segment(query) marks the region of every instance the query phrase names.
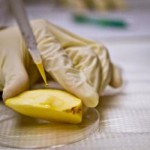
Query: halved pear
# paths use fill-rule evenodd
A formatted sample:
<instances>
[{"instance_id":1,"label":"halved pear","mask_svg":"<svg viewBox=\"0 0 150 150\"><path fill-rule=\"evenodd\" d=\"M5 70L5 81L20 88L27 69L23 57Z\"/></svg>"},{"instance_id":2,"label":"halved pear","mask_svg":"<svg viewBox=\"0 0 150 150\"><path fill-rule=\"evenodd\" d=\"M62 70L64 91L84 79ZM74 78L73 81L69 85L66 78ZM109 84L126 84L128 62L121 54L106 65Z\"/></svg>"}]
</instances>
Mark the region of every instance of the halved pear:
<instances>
[{"instance_id":1,"label":"halved pear","mask_svg":"<svg viewBox=\"0 0 150 150\"><path fill-rule=\"evenodd\" d=\"M17 96L12 98L7 99L5 102L6 105L17 112L27 116L44 119L47 120L51 120L68 123L75 123L73 124L80 123L82 120L82 104L81 100L74 96L64 91L48 89L40 89L38 90L33 90L24 92Z\"/></svg>"}]
</instances>

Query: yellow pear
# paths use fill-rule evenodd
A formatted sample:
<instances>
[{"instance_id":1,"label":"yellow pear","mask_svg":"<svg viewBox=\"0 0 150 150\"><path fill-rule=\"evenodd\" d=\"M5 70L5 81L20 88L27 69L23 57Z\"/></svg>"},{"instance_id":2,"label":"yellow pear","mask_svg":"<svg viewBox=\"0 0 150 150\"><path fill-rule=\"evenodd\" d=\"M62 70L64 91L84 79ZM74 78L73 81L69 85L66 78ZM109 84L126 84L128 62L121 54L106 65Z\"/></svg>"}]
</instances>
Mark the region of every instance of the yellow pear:
<instances>
[{"instance_id":1,"label":"yellow pear","mask_svg":"<svg viewBox=\"0 0 150 150\"><path fill-rule=\"evenodd\" d=\"M5 102L6 106L7 106L16 111L24 115L32 117L39 118L47 120L51 120L68 123L80 123L82 120L82 104L81 100L70 94L64 91L48 89L40 89L38 90L33 90L24 92L17 96L12 98L7 99Z\"/></svg>"}]
</instances>

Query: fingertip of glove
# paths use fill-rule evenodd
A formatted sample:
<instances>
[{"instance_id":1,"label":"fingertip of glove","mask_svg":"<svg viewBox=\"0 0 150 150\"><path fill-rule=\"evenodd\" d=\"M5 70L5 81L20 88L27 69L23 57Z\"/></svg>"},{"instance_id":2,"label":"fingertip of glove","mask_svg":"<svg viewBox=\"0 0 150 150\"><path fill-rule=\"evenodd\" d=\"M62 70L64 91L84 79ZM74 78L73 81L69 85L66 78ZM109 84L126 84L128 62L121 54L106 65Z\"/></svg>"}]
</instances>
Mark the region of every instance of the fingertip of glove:
<instances>
[{"instance_id":1,"label":"fingertip of glove","mask_svg":"<svg viewBox=\"0 0 150 150\"><path fill-rule=\"evenodd\" d=\"M114 80L110 82L110 86L112 86L114 88L118 88L122 86L123 85L123 81L122 77L119 77Z\"/></svg>"},{"instance_id":2,"label":"fingertip of glove","mask_svg":"<svg viewBox=\"0 0 150 150\"><path fill-rule=\"evenodd\" d=\"M96 93L90 93L86 94L84 98L82 99L85 106L88 107L92 107L92 108L97 106L99 101L99 97L98 93L94 92Z\"/></svg>"},{"instance_id":3,"label":"fingertip of glove","mask_svg":"<svg viewBox=\"0 0 150 150\"><path fill-rule=\"evenodd\" d=\"M121 69L117 68L118 67L113 67L113 71L112 78L110 82L110 86L114 87L112 88L117 88L122 86L123 84L122 72Z\"/></svg>"}]
</instances>

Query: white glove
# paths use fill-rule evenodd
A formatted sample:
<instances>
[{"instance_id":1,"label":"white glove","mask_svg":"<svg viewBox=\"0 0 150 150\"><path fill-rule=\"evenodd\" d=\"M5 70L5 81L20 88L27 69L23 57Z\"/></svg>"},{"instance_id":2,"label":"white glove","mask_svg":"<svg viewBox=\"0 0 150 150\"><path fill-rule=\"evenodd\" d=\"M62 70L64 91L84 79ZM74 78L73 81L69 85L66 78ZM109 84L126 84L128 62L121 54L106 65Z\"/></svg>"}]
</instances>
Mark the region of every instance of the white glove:
<instances>
[{"instance_id":1,"label":"white glove","mask_svg":"<svg viewBox=\"0 0 150 150\"><path fill-rule=\"evenodd\" d=\"M35 35L42 59L46 72L66 90L71 93L82 99L84 104L88 107L94 107L98 104L99 100L99 93L101 93L108 84L114 87L119 87L122 82L120 74L116 68L111 62L106 48L102 45L86 39L77 36L65 30L58 27L43 20L38 20L31 23L33 31ZM27 90L41 79L40 75L28 52L27 48L18 28L8 28L0 31L0 90L3 90L3 99L5 100L18 94L26 90Z\"/></svg>"}]
</instances>

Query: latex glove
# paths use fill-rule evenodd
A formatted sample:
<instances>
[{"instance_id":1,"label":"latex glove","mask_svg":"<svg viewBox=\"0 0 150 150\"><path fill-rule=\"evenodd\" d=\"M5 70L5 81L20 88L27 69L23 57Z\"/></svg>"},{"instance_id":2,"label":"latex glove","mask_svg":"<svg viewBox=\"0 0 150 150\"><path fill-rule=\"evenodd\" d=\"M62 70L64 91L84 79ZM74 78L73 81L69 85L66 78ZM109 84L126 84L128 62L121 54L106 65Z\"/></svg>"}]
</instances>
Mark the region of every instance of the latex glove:
<instances>
[{"instance_id":1,"label":"latex glove","mask_svg":"<svg viewBox=\"0 0 150 150\"><path fill-rule=\"evenodd\" d=\"M84 104L88 107L94 107L98 104L99 100L99 92L100 94L109 83L114 87L117 87L121 85L121 77L118 71L115 67L111 62L106 49L103 45L95 43L95 42L81 38L67 31L47 22L43 20L38 20L31 23L35 35L42 59L46 72L61 85L64 89L82 99ZM18 28L10 28L0 31L0 90L3 90L3 99L5 100L10 97L12 97L23 91L28 90L31 86L39 81L40 75L28 52L27 48Z\"/></svg>"},{"instance_id":2,"label":"latex glove","mask_svg":"<svg viewBox=\"0 0 150 150\"><path fill-rule=\"evenodd\" d=\"M70 0L61 0L63 4L68 6L70 8L78 12L79 11L84 11L90 9L99 11L108 10L115 9L115 10L119 9L123 9L125 5L124 0L74 0L76 1Z\"/></svg>"}]
</instances>

